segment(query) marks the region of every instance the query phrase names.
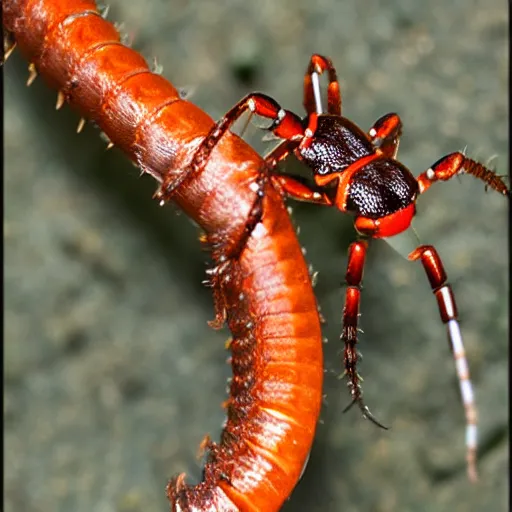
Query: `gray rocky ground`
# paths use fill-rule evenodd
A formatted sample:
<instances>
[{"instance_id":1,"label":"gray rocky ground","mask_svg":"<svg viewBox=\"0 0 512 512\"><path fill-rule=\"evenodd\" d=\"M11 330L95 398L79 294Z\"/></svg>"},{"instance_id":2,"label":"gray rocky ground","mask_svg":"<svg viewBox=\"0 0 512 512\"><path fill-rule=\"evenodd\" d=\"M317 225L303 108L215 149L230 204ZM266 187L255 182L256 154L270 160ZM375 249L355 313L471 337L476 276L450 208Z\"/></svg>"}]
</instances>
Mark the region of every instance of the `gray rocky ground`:
<instances>
[{"instance_id":1,"label":"gray rocky ground","mask_svg":"<svg viewBox=\"0 0 512 512\"><path fill-rule=\"evenodd\" d=\"M167 478L182 470L198 478L197 446L205 433L218 436L228 368L223 347L228 332L212 332L205 323L213 316L209 291L202 287L205 257L198 247L196 227L169 207L160 210L150 198L155 186L149 178L137 179L138 173L116 149L107 153L94 127L76 136L77 116L68 109L54 112L55 94L40 81L26 89L26 64L16 53L5 68L5 392L5 512L150 512L167 510L164 488ZM294 211L308 258L320 273L316 293L326 319L325 404L307 472L284 509L288 511L506 511L508 459L508 341L507 202L470 177L435 187L420 201L416 226L424 241L438 246L458 298L460 316L480 412L481 449L479 486L468 485L464 469L464 419L444 330L420 264L407 263L383 242L372 243L365 279L362 312L361 365L367 401L377 416L392 429L385 433L362 419L356 410L341 414L349 394L340 380L339 334L346 249L353 236L350 218L316 207L296 204ZM340 0L297 1L113 0L110 19L122 21L136 48L163 64L164 75L177 84L196 86L195 101L216 119L249 90L261 90L277 98L285 107L301 112L302 76L311 52L330 54L338 68L342 83L344 114L365 128L386 111L399 111L406 126L399 154L416 175L446 153L468 147L468 153L484 160L496 152L499 172L507 173L507 4L497 0L431 1L395 0L391 2ZM259 133L249 135L256 145Z\"/></svg>"}]
</instances>

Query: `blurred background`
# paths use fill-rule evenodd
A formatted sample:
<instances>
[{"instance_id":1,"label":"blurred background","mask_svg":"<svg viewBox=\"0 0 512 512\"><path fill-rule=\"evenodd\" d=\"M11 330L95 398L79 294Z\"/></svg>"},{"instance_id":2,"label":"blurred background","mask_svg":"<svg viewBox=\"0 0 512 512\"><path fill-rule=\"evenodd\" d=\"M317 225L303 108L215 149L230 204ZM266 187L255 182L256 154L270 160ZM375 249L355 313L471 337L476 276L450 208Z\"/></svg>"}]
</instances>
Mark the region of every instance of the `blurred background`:
<instances>
[{"instance_id":1,"label":"blurred background","mask_svg":"<svg viewBox=\"0 0 512 512\"><path fill-rule=\"evenodd\" d=\"M97 130L89 125L76 136L77 115L68 108L55 112L56 94L39 79L26 89L27 64L16 51L5 67L5 392L5 512L139 512L166 511L166 479L183 470L197 480L202 467L195 454L206 432L217 440L224 415L221 405L230 371L224 346L228 331L212 332L205 323L214 316L210 291L201 285L208 256L200 250L197 228L172 206L161 208L150 198L156 186L149 177L138 179L138 172L116 148L107 152ZM480 484L471 486L465 475L464 417L453 363L435 301L420 263L409 263L381 240L371 244L365 273L360 340L365 397L372 412L391 430L383 431L361 418L357 409L341 414L350 398L341 374L339 339L347 245L355 238L351 219L334 210L294 203L294 220L301 228L300 240L319 275L316 295L327 322L324 327L325 402L307 470L283 511L497 511L508 509L508 306L507 201L469 176L433 188L419 200L416 227L423 241L437 246L455 291L480 417ZM110 0L109 20L121 22L134 47L163 66L163 74L176 85L196 88L192 100L217 119L248 91L262 90L302 116L302 78L312 52L330 55L338 69L343 97L343 113L366 130L380 115L398 111L405 125L399 156L416 176L443 155L467 147L467 154L484 162L493 155L499 174L508 174L507 3L499 0L429 1L399 0L383 3L376 0L260 1ZM248 140L264 152L260 131L249 130Z\"/></svg>"}]
</instances>

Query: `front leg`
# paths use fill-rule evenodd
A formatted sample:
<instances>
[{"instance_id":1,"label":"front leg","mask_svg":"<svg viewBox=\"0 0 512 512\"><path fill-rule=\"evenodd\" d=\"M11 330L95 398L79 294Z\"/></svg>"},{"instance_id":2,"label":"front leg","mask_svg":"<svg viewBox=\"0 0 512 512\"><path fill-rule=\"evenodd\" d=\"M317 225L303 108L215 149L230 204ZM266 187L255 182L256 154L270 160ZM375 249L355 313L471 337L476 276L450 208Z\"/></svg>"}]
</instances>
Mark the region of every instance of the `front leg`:
<instances>
[{"instance_id":1,"label":"front leg","mask_svg":"<svg viewBox=\"0 0 512 512\"><path fill-rule=\"evenodd\" d=\"M255 93L247 96L238 103L218 122L214 125L207 136L202 140L190 162L180 173L177 177L173 174L166 175L155 197L163 203L170 200L176 190L188 180L203 171L213 150L228 130L241 116L247 109L252 113L274 120L269 128L276 136L287 139L301 138L303 131L301 120L295 115L281 108L277 102L271 98L262 94ZM211 325L215 327L221 327L224 321L224 297L220 283L225 274L230 272L230 263L234 260L238 259L255 227L261 220L263 213L263 207L264 189L270 178L268 165L266 162L255 182L257 191L253 206L249 213L245 223L245 229L239 238L232 239L224 234L208 235L203 239L212 249L213 260L217 262L215 267L208 272L209 276L207 283L213 287L216 307L216 316Z\"/></svg>"},{"instance_id":2,"label":"front leg","mask_svg":"<svg viewBox=\"0 0 512 512\"><path fill-rule=\"evenodd\" d=\"M189 165L182 171L178 177L171 175L166 176L156 196L161 202L170 200L175 190L193 175L202 171L206 164L211 153L223 136L236 121L248 110L252 113L273 120L272 124L266 129L273 132L279 138L290 140L297 140L303 137L303 129L301 119L291 112L283 109L275 100L261 93L251 93L240 101L218 122L214 126L198 147Z\"/></svg>"}]
</instances>

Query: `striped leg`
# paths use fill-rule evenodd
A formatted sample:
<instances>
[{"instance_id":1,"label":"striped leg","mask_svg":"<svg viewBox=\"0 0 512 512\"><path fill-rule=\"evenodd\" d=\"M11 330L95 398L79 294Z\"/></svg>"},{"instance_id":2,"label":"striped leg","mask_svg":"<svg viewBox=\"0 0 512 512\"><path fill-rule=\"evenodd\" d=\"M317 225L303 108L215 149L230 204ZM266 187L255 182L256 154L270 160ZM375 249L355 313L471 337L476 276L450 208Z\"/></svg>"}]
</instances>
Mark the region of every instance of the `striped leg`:
<instances>
[{"instance_id":1,"label":"striped leg","mask_svg":"<svg viewBox=\"0 0 512 512\"><path fill-rule=\"evenodd\" d=\"M455 361L460 390L465 411L466 425L467 470L469 479L475 483L478 479L476 464L477 454L477 413L470 376L458 320L458 314L454 296L451 286L447 282L447 277L439 255L433 246L421 245L408 256L410 260L421 260L434 294L437 300L441 318L443 322L447 327L449 341Z\"/></svg>"},{"instance_id":2,"label":"striped leg","mask_svg":"<svg viewBox=\"0 0 512 512\"><path fill-rule=\"evenodd\" d=\"M486 189L490 188L506 196L510 197L510 192L501 177L492 170L476 161L466 157L462 152L456 152L445 156L436 162L433 166L422 173L417 179L420 193L424 193L435 181L446 181L459 174L469 174L484 182Z\"/></svg>"}]
</instances>

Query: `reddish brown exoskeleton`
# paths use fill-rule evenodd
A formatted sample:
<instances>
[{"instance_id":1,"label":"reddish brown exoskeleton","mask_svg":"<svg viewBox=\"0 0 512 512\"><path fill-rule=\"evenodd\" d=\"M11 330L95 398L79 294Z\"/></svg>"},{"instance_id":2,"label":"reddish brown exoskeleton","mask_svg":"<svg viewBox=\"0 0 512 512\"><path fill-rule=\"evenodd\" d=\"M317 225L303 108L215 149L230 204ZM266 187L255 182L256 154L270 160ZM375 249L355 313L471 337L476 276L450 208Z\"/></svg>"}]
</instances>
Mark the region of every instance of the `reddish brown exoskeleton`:
<instances>
[{"instance_id":1,"label":"reddish brown exoskeleton","mask_svg":"<svg viewBox=\"0 0 512 512\"><path fill-rule=\"evenodd\" d=\"M336 72L330 60L320 55L313 55L304 78L304 105L307 115L302 119L292 112L285 110L272 98L260 93L249 94L233 107L217 125L203 144L205 151L214 146L239 117L246 111L272 120L272 124L266 128L283 141L264 159L274 173L272 178L284 194L295 199L334 207L355 217L355 227L360 237L349 247L346 280L347 285L341 338L344 344L344 367L353 400L346 409L357 403L364 416L383 428L363 402L360 377L357 371L358 353L356 349L362 276L369 239L395 237L408 229L416 212L416 199L436 181L446 181L459 174L470 174L485 182L486 186L508 197L509 191L502 179L492 170L458 152L443 157L416 178L405 166L396 159L402 127L398 114L390 113L380 118L367 133L341 115L341 94ZM477 479L476 463L477 441L477 414L459 324L455 299L438 252L432 245L420 245L406 255L409 260L420 260L437 301L442 322L447 326L449 340L454 359L466 416L466 436L468 475L473 482ZM276 173L277 164L292 152L311 169L315 185L307 185L299 178ZM319 77L325 72L328 76L327 99L327 113L322 106Z\"/></svg>"},{"instance_id":2,"label":"reddish brown exoskeleton","mask_svg":"<svg viewBox=\"0 0 512 512\"><path fill-rule=\"evenodd\" d=\"M30 83L39 75L59 91L57 107L67 103L98 125L108 138L145 172L167 186L159 198L163 202L170 199L168 183L174 186L173 201L204 229L203 239L211 250L212 267L208 272L208 281L214 291L217 327L227 323L232 335L229 346L233 376L225 406L227 415L219 443L206 438L201 446L207 452L202 481L195 485L188 484L183 473L169 481L166 491L173 511L203 512L253 510L278 511L289 496L304 470L314 437L322 401L323 366L320 321L307 267L280 193L271 183L262 158L241 139L232 134L226 134L213 155L208 154L212 139L208 135L215 123L207 114L183 98L178 89L161 76L151 71L143 56L123 44L115 26L103 17L92 0L5 0L2 4L4 30L12 36L7 50L16 46L29 61Z\"/></svg>"}]
</instances>

